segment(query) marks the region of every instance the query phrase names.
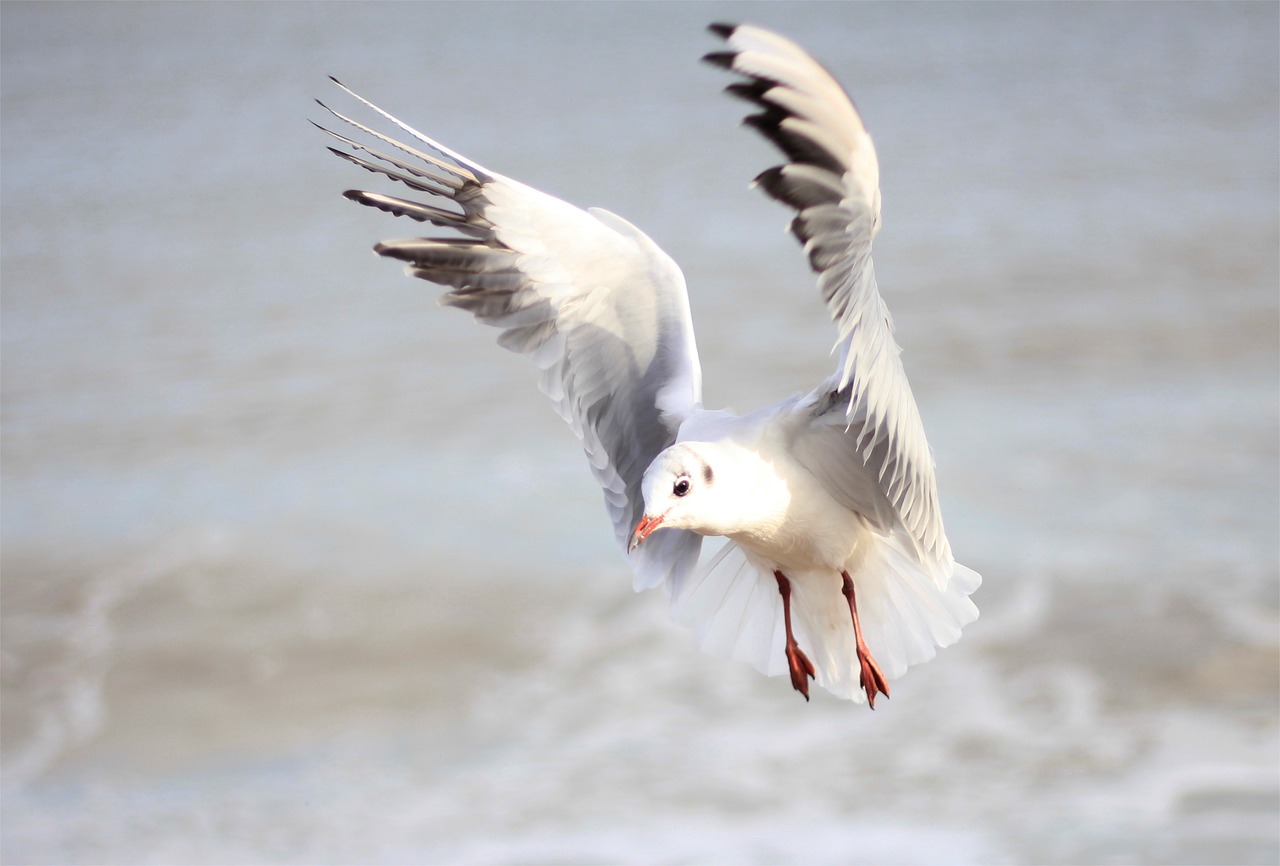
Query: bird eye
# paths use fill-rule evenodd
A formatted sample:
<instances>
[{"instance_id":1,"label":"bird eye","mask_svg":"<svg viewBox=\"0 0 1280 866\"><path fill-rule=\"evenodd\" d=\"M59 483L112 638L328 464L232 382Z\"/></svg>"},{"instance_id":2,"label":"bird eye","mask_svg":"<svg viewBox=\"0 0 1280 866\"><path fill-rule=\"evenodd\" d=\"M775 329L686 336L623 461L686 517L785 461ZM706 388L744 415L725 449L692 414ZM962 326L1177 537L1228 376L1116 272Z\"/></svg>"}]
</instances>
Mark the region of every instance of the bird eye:
<instances>
[{"instance_id":1,"label":"bird eye","mask_svg":"<svg viewBox=\"0 0 1280 866\"><path fill-rule=\"evenodd\" d=\"M690 488L690 482L688 477L682 476L674 483L673 492L676 497L683 497L688 493Z\"/></svg>"}]
</instances>

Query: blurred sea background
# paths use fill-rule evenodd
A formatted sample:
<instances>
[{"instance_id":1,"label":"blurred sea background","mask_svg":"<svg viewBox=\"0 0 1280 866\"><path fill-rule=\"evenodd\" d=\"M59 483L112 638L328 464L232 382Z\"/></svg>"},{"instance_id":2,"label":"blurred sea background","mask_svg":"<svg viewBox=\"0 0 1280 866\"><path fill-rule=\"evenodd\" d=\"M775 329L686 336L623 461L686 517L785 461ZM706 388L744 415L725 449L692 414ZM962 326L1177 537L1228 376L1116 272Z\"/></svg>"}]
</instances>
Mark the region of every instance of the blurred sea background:
<instances>
[{"instance_id":1,"label":"blurred sea background","mask_svg":"<svg viewBox=\"0 0 1280 866\"><path fill-rule=\"evenodd\" d=\"M1280 243L1280 5L1248 4L3 4L2 15L2 478L2 846L4 863L1276 863L1280 858ZM718 44L703 28L716 19L772 25L813 51L853 93L879 148L885 214L875 265L937 460L945 521L958 559L983 573L981 616L958 644L908 674L874 712L820 695L807 706L785 682L696 652L656 591L637 596L577 442L534 386L534 370L369 247L422 229L343 201L341 190L380 182L327 154L315 97L365 118L327 74L481 163L567 200L612 209L646 230L685 269L704 362L706 404L748 410L810 387L829 370L833 333L782 210L746 184L777 157L738 122L747 106L720 94L729 77L696 61Z\"/></svg>"}]
</instances>

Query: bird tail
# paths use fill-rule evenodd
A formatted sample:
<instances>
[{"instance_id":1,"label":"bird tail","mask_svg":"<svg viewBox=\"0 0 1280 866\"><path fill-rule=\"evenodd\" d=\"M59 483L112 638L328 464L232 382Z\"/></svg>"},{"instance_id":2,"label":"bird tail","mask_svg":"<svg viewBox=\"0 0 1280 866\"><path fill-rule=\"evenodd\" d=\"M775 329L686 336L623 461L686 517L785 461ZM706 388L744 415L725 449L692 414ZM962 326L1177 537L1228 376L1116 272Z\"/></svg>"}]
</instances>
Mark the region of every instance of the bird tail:
<instances>
[{"instance_id":1,"label":"bird tail","mask_svg":"<svg viewBox=\"0 0 1280 866\"><path fill-rule=\"evenodd\" d=\"M910 546L895 535L878 536L853 578L860 622L867 645L888 680L899 678L910 666L930 660L939 649L958 641L963 627L977 618L979 612L968 596L980 586L981 575L953 561L945 590L939 588L931 569L921 565ZM770 570L756 567L736 544L728 542L705 567L671 588L672 619L692 629L696 644L708 654L748 662L768 677L787 673L782 606L776 580ZM836 696L862 703L866 699L861 687L852 621L839 574L820 572L788 574L792 588L793 629L799 645L816 667L816 683Z\"/></svg>"},{"instance_id":2,"label":"bird tail","mask_svg":"<svg viewBox=\"0 0 1280 866\"><path fill-rule=\"evenodd\" d=\"M958 641L963 627L978 618L978 610L969 597L981 584L981 575L954 561L944 590L934 579L934 567L923 567L910 546L896 535L876 536L866 558L852 575L860 624L866 644L888 680L902 676L908 667L931 660L938 650ZM841 590L842 579L839 575L803 574L792 577L796 636L817 670L816 682L835 695L861 702L866 699L859 682L860 671L848 603Z\"/></svg>"},{"instance_id":3,"label":"bird tail","mask_svg":"<svg viewBox=\"0 0 1280 866\"><path fill-rule=\"evenodd\" d=\"M787 670L781 600L773 573L758 568L748 561L744 551L735 542L727 541L705 566L690 573L683 580L669 582L672 620L693 630L694 642L705 652L714 656L749 663L766 676L776 676Z\"/></svg>"}]
</instances>

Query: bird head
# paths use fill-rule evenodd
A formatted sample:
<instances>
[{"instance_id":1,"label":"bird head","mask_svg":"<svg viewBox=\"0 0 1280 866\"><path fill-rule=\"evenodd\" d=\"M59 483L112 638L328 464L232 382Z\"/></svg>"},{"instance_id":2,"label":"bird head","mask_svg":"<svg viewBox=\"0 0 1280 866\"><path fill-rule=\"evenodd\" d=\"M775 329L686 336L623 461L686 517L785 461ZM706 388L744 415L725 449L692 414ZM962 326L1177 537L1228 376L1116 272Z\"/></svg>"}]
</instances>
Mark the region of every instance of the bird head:
<instances>
[{"instance_id":1,"label":"bird head","mask_svg":"<svg viewBox=\"0 0 1280 866\"><path fill-rule=\"evenodd\" d=\"M713 502L711 491L716 477L710 463L691 443L677 443L659 454L645 472L641 487L644 503L644 513L633 532L628 549L632 553L657 528L689 529L702 534L714 534L707 524L706 517Z\"/></svg>"}]
</instances>

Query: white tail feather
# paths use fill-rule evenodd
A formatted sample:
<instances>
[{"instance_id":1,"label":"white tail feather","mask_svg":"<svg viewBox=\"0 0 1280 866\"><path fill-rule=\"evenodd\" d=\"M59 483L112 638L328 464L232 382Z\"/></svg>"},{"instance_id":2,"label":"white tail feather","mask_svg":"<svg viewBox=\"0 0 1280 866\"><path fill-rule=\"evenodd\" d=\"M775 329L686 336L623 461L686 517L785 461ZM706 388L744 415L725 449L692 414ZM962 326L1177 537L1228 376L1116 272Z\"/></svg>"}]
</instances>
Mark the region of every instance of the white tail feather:
<instances>
[{"instance_id":1,"label":"white tail feather","mask_svg":"<svg viewBox=\"0 0 1280 866\"><path fill-rule=\"evenodd\" d=\"M746 662L768 676L776 676L788 670L784 654L785 634L782 623L781 602L776 582L771 573L763 571L750 564L740 546L727 541L707 564L678 585L671 585L671 615L673 620L692 629L695 642L702 650L714 656Z\"/></svg>"},{"instance_id":2,"label":"white tail feather","mask_svg":"<svg viewBox=\"0 0 1280 866\"><path fill-rule=\"evenodd\" d=\"M963 626L977 619L978 610L968 597L982 583L979 574L955 562L945 589L939 589L931 570L921 565L906 540L893 536L876 536L874 546L853 577L860 623L869 648L888 680L899 678L910 666L930 660L938 649L958 641ZM702 568L667 589L671 591L672 619L692 629L696 645L711 655L747 662L769 677L787 673L781 599L772 571L756 567L737 544L729 542ZM850 613L839 573L791 573L793 629L800 647L815 665L817 684L838 697L865 703Z\"/></svg>"}]
</instances>

